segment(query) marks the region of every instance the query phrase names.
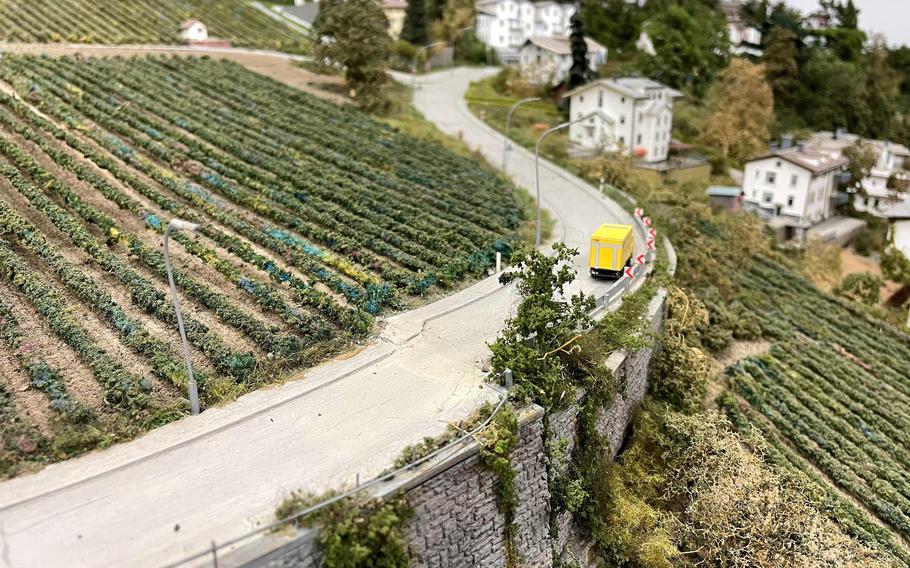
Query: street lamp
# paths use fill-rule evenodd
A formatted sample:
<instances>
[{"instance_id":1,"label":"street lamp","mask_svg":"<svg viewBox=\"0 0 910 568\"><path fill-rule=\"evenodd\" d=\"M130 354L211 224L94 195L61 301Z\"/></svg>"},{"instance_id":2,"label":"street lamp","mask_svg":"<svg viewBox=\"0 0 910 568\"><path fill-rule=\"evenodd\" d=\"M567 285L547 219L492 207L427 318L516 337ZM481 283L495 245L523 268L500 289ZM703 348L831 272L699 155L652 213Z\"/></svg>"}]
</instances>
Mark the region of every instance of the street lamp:
<instances>
[{"instance_id":1,"label":"street lamp","mask_svg":"<svg viewBox=\"0 0 910 568\"><path fill-rule=\"evenodd\" d=\"M538 248L541 243L541 215L540 192L539 159L540 147L545 137L551 133L568 127L574 124L595 116L600 116L599 112L596 111L561 124L551 128L546 131L538 138L535 148L535 165L536 197L537 201L536 208L536 231L535 243Z\"/></svg>"},{"instance_id":2,"label":"street lamp","mask_svg":"<svg viewBox=\"0 0 910 568\"><path fill-rule=\"evenodd\" d=\"M515 102L508 111L504 134L504 142L502 164L502 169L504 173L506 173L508 152L511 150L511 146L509 142L509 133L512 116L515 111L521 105L528 102L539 101L541 97L528 97Z\"/></svg>"},{"instance_id":3,"label":"street lamp","mask_svg":"<svg viewBox=\"0 0 910 568\"><path fill-rule=\"evenodd\" d=\"M446 45L446 41L438 41L421 47L417 49L413 58L412 63L411 70L412 74L416 74L417 70L417 63L418 57L421 52L422 51L437 45Z\"/></svg>"},{"instance_id":4,"label":"street lamp","mask_svg":"<svg viewBox=\"0 0 910 568\"><path fill-rule=\"evenodd\" d=\"M473 29L473 26L467 26L456 31L451 38L449 42L449 46L451 50L452 58L452 65L454 68L455 60L455 53L454 49L455 41L460 35L469 30Z\"/></svg>"},{"instance_id":5,"label":"street lamp","mask_svg":"<svg viewBox=\"0 0 910 568\"><path fill-rule=\"evenodd\" d=\"M176 218L174 218L167 224L163 238L163 244L164 260L176 315L188 377L188 390L192 415L198 415L200 411L197 384L193 372L180 304L177 294L169 252L169 231L175 230L197 231L200 225Z\"/></svg>"}]
</instances>

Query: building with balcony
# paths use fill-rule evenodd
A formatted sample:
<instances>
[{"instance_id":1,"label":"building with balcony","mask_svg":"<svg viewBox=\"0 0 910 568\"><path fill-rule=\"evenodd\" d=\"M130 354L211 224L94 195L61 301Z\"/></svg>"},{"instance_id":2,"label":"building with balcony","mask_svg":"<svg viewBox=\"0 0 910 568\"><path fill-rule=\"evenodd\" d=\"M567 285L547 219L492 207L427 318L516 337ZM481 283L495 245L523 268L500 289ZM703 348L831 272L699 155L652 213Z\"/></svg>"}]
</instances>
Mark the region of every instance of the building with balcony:
<instances>
[{"instance_id":1,"label":"building with balcony","mask_svg":"<svg viewBox=\"0 0 910 568\"><path fill-rule=\"evenodd\" d=\"M526 40L520 51L520 69L523 78L532 84L539 85L557 85L563 83L567 78L572 65L572 53L570 40L566 37L531 37ZM607 48L590 38L586 37L588 67L594 72L607 60Z\"/></svg>"},{"instance_id":2,"label":"building with balcony","mask_svg":"<svg viewBox=\"0 0 910 568\"><path fill-rule=\"evenodd\" d=\"M534 2L527 0L480 0L475 4L476 18L475 36L496 51L500 61L505 64L518 64L520 59L519 50L530 37L568 37L570 30L570 20L576 9L575 4L565 4L549 0L541 0Z\"/></svg>"}]
</instances>

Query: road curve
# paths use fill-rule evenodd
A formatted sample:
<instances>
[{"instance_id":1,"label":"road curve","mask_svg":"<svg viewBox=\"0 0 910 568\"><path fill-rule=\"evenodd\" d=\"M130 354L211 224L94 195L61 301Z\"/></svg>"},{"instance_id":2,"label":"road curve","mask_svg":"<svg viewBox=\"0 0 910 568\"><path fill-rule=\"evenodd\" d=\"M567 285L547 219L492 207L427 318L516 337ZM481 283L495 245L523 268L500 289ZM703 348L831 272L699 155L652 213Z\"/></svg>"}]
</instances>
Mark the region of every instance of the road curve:
<instances>
[{"instance_id":1,"label":"road curve","mask_svg":"<svg viewBox=\"0 0 910 568\"><path fill-rule=\"evenodd\" d=\"M137 440L48 467L39 473L0 483L0 567L161 566L207 548L211 542L232 539L271 519L275 506L293 489L317 492L353 484L356 475L365 480L385 469L407 444L444 432L447 422L465 417L482 402L498 396L484 385L478 363L517 302L513 286L501 287L493 276L431 305L386 319L378 339L355 354L307 371L298 380L246 395L234 403L161 427ZM584 243L590 231L603 221L629 221L627 213L578 180L545 162L542 179L544 204L560 219L558 236L574 246ZM422 78L416 101L420 109L446 132L460 131L464 139L497 163L496 154L501 151L501 138L468 113L462 98L468 83L484 71L460 70ZM519 148L512 157L510 172L520 184L533 188L533 161ZM581 276L576 287L595 294L603 293L610 284Z\"/></svg>"}]
</instances>

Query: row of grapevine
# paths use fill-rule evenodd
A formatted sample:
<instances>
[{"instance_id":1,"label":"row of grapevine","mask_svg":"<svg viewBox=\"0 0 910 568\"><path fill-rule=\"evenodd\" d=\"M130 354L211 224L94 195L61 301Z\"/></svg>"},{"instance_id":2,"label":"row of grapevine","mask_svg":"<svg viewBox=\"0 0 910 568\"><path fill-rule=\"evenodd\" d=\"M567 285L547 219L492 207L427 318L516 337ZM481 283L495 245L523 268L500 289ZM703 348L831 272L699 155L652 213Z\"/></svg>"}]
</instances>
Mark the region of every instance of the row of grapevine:
<instances>
[{"instance_id":1,"label":"row of grapevine","mask_svg":"<svg viewBox=\"0 0 910 568\"><path fill-rule=\"evenodd\" d=\"M243 0L171 0L164 2L153 0L132 0L128 2L99 2L92 0L35 0L21 1L7 0L0 3L0 32L4 41L32 42L57 42L123 44L174 44L180 42L179 34L181 22L192 19L200 20L208 27L210 36L228 40L238 46L273 49L295 52L307 52L309 44L308 38L290 27L265 15Z\"/></svg>"},{"instance_id":2,"label":"row of grapevine","mask_svg":"<svg viewBox=\"0 0 910 568\"><path fill-rule=\"evenodd\" d=\"M768 260L757 260L740 277L739 302L769 326L778 340L767 354L743 360L728 369L734 392L749 404L751 418L771 441L780 436L801 455L791 460L797 468L805 459L901 535L910 538L910 362L910 338L882 322L872 319L848 304L824 294L796 274Z\"/></svg>"},{"instance_id":3,"label":"row of grapevine","mask_svg":"<svg viewBox=\"0 0 910 568\"><path fill-rule=\"evenodd\" d=\"M111 436L131 435L186 412L186 383L160 243L168 218L180 217L201 225L197 233L172 233L175 284L185 306L185 325L205 407L339 352L372 332L374 316L418 304L426 293L484 274L500 251L508 255L520 217L513 195L500 179L436 145L405 136L355 110L336 107L225 62L207 60L50 58L8 55L0 64L0 79L10 85L0 95L0 276L43 324L23 329L0 308L1 350L18 355L17 338L47 329L77 356L72 368L55 368L25 356L17 359L25 382L45 399L51 416L70 424L90 422L91 428ZM29 431L6 380L0 382L12 430L6 441ZM104 399L103 406L88 406L68 384L91 381ZM54 447L55 429L36 437L45 449ZM41 459L73 454L46 450ZM103 433L92 443L110 443ZM116 417L130 417L128 429ZM10 460L26 459L13 450Z\"/></svg>"}]
</instances>

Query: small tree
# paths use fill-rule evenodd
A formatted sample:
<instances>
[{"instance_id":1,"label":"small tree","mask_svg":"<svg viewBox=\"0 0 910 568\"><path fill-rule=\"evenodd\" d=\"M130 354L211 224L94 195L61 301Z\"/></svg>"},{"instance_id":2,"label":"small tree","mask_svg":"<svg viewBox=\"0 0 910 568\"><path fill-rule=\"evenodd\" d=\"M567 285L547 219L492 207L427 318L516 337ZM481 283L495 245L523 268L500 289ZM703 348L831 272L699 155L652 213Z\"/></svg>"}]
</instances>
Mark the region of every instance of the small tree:
<instances>
[{"instance_id":1,"label":"small tree","mask_svg":"<svg viewBox=\"0 0 910 568\"><path fill-rule=\"evenodd\" d=\"M850 177L848 189L852 189L864 197L866 197L866 192L862 181L868 177L877 160L876 152L871 146L866 144L859 138L853 145L849 146L843 150L843 154L848 160L846 170Z\"/></svg>"},{"instance_id":2,"label":"small tree","mask_svg":"<svg viewBox=\"0 0 910 568\"><path fill-rule=\"evenodd\" d=\"M878 303L880 299L880 288L884 283L882 279L878 276L873 275L867 272L861 273L852 273L843 278L841 282L833 290L836 295L846 298L854 302L861 303L868 306L872 306Z\"/></svg>"},{"instance_id":3,"label":"small tree","mask_svg":"<svg viewBox=\"0 0 910 568\"><path fill-rule=\"evenodd\" d=\"M585 28L584 23L581 17L580 10L576 10L571 19L571 30L570 39L572 59L572 65L569 72L569 88L574 88L585 84L591 79L593 74L588 63L587 50L587 44L585 38Z\"/></svg>"},{"instance_id":4,"label":"small tree","mask_svg":"<svg viewBox=\"0 0 910 568\"><path fill-rule=\"evenodd\" d=\"M413 44L418 46L422 46L428 43L428 25L425 2L422 0L412 0L408 2L400 38Z\"/></svg>"},{"instance_id":5,"label":"small tree","mask_svg":"<svg viewBox=\"0 0 910 568\"><path fill-rule=\"evenodd\" d=\"M369 112L384 113L391 110L392 104L386 92L388 81L386 66L391 48L391 41L387 33L388 21L378 4L372 0L345 0L333 6L323 16L319 30L320 40L316 49L317 60L332 62L343 67L352 98L360 107Z\"/></svg>"},{"instance_id":6,"label":"small tree","mask_svg":"<svg viewBox=\"0 0 910 568\"><path fill-rule=\"evenodd\" d=\"M710 112L704 130L704 140L707 144L719 147L723 158L746 158L761 150L770 136L770 128L774 118L773 94L765 79L763 66L753 64L743 59L734 59L726 70L721 73L710 89L708 95L708 105Z\"/></svg>"},{"instance_id":7,"label":"small tree","mask_svg":"<svg viewBox=\"0 0 910 568\"><path fill-rule=\"evenodd\" d=\"M565 373L562 357L582 335L579 331L592 325L587 313L593 306L593 298L580 294L566 298L565 287L574 280L576 273L572 259L578 252L562 243L554 243L553 248L554 254L548 256L532 248L517 252L513 257L516 269L501 276L500 281L506 283L517 280L517 289L521 299L514 317L507 322L505 328L496 342L490 345L493 355L493 368L500 371L510 367L516 380L515 396L521 400L538 402L547 408L559 408L574 402L574 386Z\"/></svg>"}]
</instances>

